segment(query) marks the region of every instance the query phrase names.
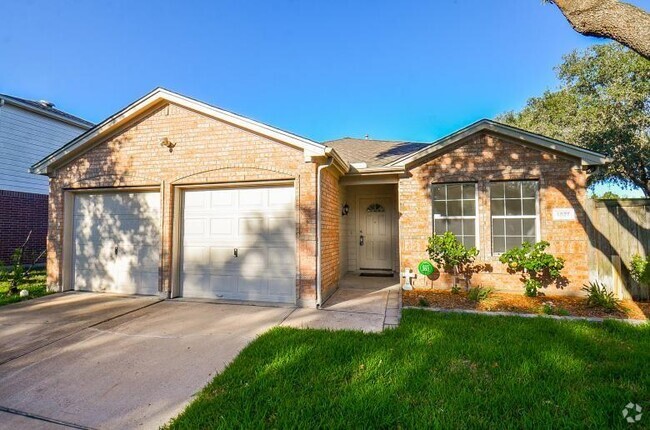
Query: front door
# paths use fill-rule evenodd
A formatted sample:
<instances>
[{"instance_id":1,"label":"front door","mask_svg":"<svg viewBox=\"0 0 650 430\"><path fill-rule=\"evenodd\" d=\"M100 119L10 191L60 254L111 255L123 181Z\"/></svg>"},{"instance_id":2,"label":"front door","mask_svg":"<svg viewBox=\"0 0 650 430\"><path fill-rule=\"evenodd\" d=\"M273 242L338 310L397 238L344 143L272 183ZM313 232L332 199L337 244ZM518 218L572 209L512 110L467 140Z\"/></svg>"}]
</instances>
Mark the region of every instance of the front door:
<instances>
[{"instance_id":1,"label":"front door","mask_svg":"<svg viewBox=\"0 0 650 430\"><path fill-rule=\"evenodd\" d=\"M361 270L368 269L374 269L381 270L392 269L391 253L392 247L392 203L391 198L365 198L359 199L359 224L360 228L359 235L359 265Z\"/></svg>"}]
</instances>

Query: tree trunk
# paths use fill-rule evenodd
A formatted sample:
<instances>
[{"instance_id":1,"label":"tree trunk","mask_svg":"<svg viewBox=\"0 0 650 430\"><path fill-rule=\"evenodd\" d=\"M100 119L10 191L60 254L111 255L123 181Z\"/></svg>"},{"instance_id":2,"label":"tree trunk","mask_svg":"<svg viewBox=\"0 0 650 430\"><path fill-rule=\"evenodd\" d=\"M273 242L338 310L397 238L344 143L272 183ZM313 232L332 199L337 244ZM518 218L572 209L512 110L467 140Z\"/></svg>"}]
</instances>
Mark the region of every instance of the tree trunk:
<instances>
[{"instance_id":1,"label":"tree trunk","mask_svg":"<svg viewBox=\"0 0 650 430\"><path fill-rule=\"evenodd\" d=\"M583 35L608 38L615 40L635 51L644 57L650 60L650 14L636 6L616 0L551 0L560 10L575 30Z\"/></svg>"}]
</instances>

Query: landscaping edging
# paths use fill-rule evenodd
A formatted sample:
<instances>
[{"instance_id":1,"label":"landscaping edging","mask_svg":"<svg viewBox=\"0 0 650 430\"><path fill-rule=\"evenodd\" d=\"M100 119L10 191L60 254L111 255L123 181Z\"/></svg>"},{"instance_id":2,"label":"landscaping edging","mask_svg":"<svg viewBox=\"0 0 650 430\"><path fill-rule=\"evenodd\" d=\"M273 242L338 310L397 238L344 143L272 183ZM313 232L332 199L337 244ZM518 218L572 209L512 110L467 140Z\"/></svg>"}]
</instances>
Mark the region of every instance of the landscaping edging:
<instances>
[{"instance_id":1,"label":"landscaping edging","mask_svg":"<svg viewBox=\"0 0 650 430\"><path fill-rule=\"evenodd\" d=\"M537 317L542 318L547 318L559 320L581 320L591 322L603 322L607 320L624 322L633 325L639 325L648 324L650 320L631 319L611 318L594 317L572 316L565 316L529 313L523 313L500 311L485 311L466 309L452 309L431 307L403 306L403 309L415 309L445 313L459 313L483 315L496 316L514 316L528 318L533 318Z\"/></svg>"}]
</instances>

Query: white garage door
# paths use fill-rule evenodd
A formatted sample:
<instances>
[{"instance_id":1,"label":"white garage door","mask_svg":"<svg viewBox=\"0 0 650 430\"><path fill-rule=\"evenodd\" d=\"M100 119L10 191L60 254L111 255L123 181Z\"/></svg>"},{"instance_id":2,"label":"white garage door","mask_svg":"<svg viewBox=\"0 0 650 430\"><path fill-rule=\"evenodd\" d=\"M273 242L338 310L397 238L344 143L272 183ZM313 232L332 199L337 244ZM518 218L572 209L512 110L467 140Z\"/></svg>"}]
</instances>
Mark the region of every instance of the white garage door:
<instances>
[{"instance_id":1,"label":"white garage door","mask_svg":"<svg viewBox=\"0 0 650 430\"><path fill-rule=\"evenodd\" d=\"M74 288L78 290L153 295L158 294L158 272L160 245L160 200L158 192L148 192L130 193L113 193L79 194L75 196L74 211Z\"/></svg>"},{"instance_id":2,"label":"white garage door","mask_svg":"<svg viewBox=\"0 0 650 430\"><path fill-rule=\"evenodd\" d=\"M181 294L186 297L213 298L294 303L296 286L294 191L293 187L269 187L265 188L252 188L186 191L184 197L182 280Z\"/></svg>"}]
</instances>

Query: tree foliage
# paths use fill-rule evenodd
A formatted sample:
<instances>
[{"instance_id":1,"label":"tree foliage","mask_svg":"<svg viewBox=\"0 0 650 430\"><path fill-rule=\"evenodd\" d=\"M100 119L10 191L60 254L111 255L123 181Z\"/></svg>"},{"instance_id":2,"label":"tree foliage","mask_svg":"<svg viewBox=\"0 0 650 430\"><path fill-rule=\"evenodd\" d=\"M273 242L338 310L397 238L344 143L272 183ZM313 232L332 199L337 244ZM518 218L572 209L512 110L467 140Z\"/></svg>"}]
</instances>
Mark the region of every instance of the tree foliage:
<instances>
[{"instance_id":1,"label":"tree foliage","mask_svg":"<svg viewBox=\"0 0 650 430\"><path fill-rule=\"evenodd\" d=\"M564 61L555 69L562 85L555 91L546 91L543 95L529 99L526 106L519 112L508 112L497 117L499 121L606 154L613 160L607 167L596 170L591 177L592 181L609 180L625 187L635 186L641 188L646 196L650 198L650 61L615 43L592 46L583 52L575 51L564 57Z\"/></svg>"}]
</instances>

